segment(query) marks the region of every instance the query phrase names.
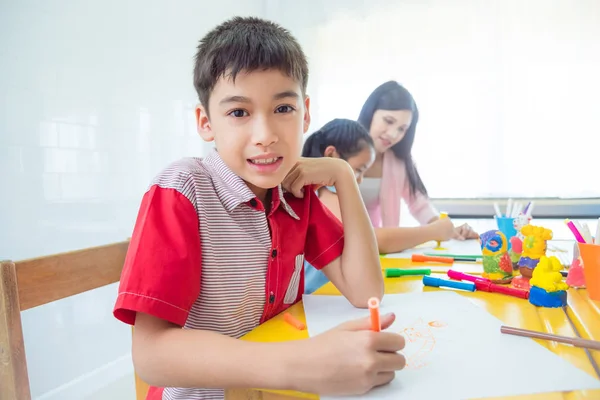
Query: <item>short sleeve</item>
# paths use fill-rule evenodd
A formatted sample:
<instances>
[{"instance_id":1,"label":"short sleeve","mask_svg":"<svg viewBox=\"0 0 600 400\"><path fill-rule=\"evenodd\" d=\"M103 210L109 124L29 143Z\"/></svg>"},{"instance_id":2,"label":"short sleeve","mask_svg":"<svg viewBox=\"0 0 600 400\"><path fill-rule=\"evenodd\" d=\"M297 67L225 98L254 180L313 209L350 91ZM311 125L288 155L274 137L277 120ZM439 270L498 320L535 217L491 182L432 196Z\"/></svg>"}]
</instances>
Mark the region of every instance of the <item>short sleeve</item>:
<instances>
[{"instance_id":1,"label":"short sleeve","mask_svg":"<svg viewBox=\"0 0 600 400\"><path fill-rule=\"evenodd\" d=\"M344 245L343 228L340 220L332 213L324 205L313 190L307 190L310 197L309 222L308 220L307 240L305 248L305 259L314 267L319 270L331 263L342 254Z\"/></svg>"},{"instance_id":2,"label":"short sleeve","mask_svg":"<svg viewBox=\"0 0 600 400\"><path fill-rule=\"evenodd\" d=\"M162 188L155 184L143 197L121 276L118 295L113 312L116 318L128 324L134 324L136 312L143 312L178 325L183 326L190 310L200 292L201 264L201 250L198 217L194 206L186 196L174 189Z\"/></svg>"}]
</instances>

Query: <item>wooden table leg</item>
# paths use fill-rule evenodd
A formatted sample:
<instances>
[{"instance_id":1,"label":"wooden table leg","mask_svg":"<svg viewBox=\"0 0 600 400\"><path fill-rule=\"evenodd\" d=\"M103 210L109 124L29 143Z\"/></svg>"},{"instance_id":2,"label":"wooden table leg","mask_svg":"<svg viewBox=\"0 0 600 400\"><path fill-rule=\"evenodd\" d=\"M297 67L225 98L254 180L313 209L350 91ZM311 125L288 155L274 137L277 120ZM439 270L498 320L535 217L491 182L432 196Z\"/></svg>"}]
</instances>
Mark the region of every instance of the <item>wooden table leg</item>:
<instances>
[{"instance_id":1,"label":"wooden table leg","mask_svg":"<svg viewBox=\"0 0 600 400\"><path fill-rule=\"evenodd\" d=\"M225 391L225 400L293 400L291 399L299 400L295 397L292 397L285 395L261 391L253 389L231 389Z\"/></svg>"}]
</instances>

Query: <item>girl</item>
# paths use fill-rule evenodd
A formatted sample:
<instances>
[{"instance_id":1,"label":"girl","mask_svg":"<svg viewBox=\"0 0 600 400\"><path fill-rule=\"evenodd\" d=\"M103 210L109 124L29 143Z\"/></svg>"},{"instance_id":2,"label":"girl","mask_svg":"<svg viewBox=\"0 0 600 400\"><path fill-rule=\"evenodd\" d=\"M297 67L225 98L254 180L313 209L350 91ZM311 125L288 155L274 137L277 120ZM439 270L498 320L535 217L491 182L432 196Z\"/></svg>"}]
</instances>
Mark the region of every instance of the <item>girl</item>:
<instances>
[{"instance_id":1,"label":"girl","mask_svg":"<svg viewBox=\"0 0 600 400\"><path fill-rule=\"evenodd\" d=\"M362 181L364 173L370 168L375 159L374 143L367 130L358 123L347 119L334 119L325 125L319 130L309 136L303 146L302 157L331 157L340 158L348 162L355 172L358 184ZM305 293L309 294L329 281L327 277L320 271L305 262ZM317 190L317 194L326 207L341 220L340 209L334 187L322 187Z\"/></svg>"},{"instance_id":2,"label":"girl","mask_svg":"<svg viewBox=\"0 0 600 400\"><path fill-rule=\"evenodd\" d=\"M405 88L394 81L388 81L375 89L365 102L359 115L358 122L368 130L373 141L376 154L375 160L364 176L364 182L359 186L376 234L380 252L385 253L398 252L431 240L466 239L479 237L467 224L455 228L448 219L439 220L439 216L428 198L426 189L418 173L412 158L411 152L419 116L418 109L412 96ZM399 228L400 220L400 197L406 202L410 212L422 226L414 228Z\"/></svg>"}]
</instances>

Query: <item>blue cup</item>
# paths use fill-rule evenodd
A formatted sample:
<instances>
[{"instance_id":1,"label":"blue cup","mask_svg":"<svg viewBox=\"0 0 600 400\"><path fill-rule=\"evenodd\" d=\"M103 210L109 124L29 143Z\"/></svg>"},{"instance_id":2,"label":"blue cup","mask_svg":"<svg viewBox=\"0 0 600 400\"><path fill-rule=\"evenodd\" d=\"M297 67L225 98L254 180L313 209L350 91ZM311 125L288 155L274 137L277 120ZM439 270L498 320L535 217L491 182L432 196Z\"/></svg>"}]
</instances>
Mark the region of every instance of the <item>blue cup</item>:
<instances>
[{"instance_id":1,"label":"blue cup","mask_svg":"<svg viewBox=\"0 0 600 400\"><path fill-rule=\"evenodd\" d=\"M495 216L498 228L501 232L505 235L508 242L507 247L509 250L511 247L510 239L517 235L517 231L514 226L514 222L515 218L507 217L501 217Z\"/></svg>"}]
</instances>

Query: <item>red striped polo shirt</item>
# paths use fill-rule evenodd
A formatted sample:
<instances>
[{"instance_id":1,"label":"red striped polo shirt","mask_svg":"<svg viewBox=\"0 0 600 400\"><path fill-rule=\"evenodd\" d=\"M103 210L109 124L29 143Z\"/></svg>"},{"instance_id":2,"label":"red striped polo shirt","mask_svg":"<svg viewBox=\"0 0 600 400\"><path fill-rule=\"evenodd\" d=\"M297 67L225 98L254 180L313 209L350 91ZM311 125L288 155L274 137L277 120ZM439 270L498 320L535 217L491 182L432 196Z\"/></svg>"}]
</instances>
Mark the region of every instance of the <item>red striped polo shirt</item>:
<instances>
[{"instance_id":1,"label":"red striped polo shirt","mask_svg":"<svg viewBox=\"0 0 600 400\"><path fill-rule=\"evenodd\" d=\"M305 198L299 199L277 187L272 190L270 212L266 213L263 205L241 178L233 173L214 150L205 158L185 158L170 165L156 177L143 197L122 274L114 312L115 317L128 324L134 324L136 312L144 312L186 328L208 330L238 338L300 300L304 289L303 259L320 270L341 255L343 248L343 229L338 219L323 206L312 190L307 189ZM224 399L224 391L220 389L152 388L147 399Z\"/></svg>"}]
</instances>

